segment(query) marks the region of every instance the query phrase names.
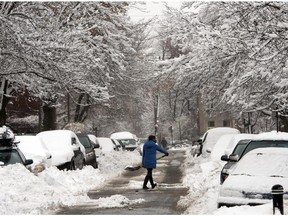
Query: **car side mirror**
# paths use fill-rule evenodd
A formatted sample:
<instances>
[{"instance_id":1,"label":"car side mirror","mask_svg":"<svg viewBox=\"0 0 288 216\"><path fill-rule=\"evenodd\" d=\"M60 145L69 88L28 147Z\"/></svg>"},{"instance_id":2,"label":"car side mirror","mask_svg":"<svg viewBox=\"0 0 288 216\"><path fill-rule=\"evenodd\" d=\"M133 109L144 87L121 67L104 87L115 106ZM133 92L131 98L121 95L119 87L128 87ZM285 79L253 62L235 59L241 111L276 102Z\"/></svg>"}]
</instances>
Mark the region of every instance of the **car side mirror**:
<instances>
[{"instance_id":1,"label":"car side mirror","mask_svg":"<svg viewBox=\"0 0 288 216\"><path fill-rule=\"evenodd\" d=\"M227 155L222 155L221 158L222 161L228 161L229 159Z\"/></svg>"},{"instance_id":2,"label":"car side mirror","mask_svg":"<svg viewBox=\"0 0 288 216\"><path fill-rule=\"evenodd\" d=\"M100 148L100 145L97 143L96 145L94 142L93 147L96 148Z\"/></svg>"},{"instance_id":3,"label":"car side mirror","mask_svg":"<svg viewBox=\"0 0 288 216\"><path fill-rule=\"evenodd\" d=\"M202 139L198 139L197 141L201 146L202 142Z\"/></svg>"},{"instance_id":4,"label":"car side mirror","mask_svg":"<svg viewBox=\"0 0 288 216\"><path fill-rule=\"evenodd\" d=\"M72 145L76 145L77 141L76 143L76 138L74 137L72 137L71 142L72 140Z\"/></svg>"},{"instance_id":5,"label":"car side mirror","mask_svg":"<svg viewBox=\"0 0 288 216\"><path fill-rule=\"evenodd\" d=\"M29 165L33 163L33 160L31 159L27 159L24 163L25 167L27 165Z\"/></svg>"},{"instance_id":6,"label":"car side mirror","mask_svg":"<svg viewBox=\"0 0 288 216\"><path fill-rule=\"evenodd\" d=\"M207 154L208 153L211 153L212 152L210 148L206 149Z\"/></svg>"},{"instance_id":7,"label":"car side mirror","mask_svg":"<svg viewBox=\"0 0 288 216\"><path fill-rule=\"evenodd\" d=\"M229 156L229 161L236 162L239 160L239 156L235 154L233 154Z\"/></svg>"}]
</instances>

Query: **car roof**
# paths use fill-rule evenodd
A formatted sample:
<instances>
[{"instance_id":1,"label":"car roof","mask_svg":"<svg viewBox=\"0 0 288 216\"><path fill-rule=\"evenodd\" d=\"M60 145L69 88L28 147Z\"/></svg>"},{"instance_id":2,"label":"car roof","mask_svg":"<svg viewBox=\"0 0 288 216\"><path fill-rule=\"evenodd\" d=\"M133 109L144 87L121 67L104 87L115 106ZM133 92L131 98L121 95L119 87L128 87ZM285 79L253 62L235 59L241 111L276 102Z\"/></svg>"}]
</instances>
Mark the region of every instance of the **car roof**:
<instances>
[{"instance_id":1,"label":"car roof","mask_svg":"<svg viewBox=\"0 0 288 216\"><path fill-rule=\"evenodd\" d=\"M257 134L254 138L253 136L253 140L287 140L288 142L288 133L284 132L270 131L272 132L266 132Z\"/></svg>"},{"instance_id":2,"label":"car roof","mask_svg":"<svg viewBox=\"0 0 288 216\"><path fill-rule=\"evenodd\" d=\"M119 139L135 139L137 138L136 135L133 134L129 132L125 131L121 132L118 132L111 134L110 138Z\"/></svg>"}]
</instances>

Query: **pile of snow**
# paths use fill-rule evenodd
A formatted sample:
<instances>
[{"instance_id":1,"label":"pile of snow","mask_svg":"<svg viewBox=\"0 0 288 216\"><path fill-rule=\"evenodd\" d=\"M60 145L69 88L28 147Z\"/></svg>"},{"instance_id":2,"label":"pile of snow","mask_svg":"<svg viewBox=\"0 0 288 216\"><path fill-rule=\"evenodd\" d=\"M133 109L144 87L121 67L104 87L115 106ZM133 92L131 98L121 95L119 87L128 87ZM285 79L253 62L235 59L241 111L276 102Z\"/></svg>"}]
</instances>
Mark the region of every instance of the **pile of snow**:
<instances>
[{"instance_id":1,"label":"pile of snow","mask_svg":"<svg viewBox=\"0 0 288 216\"><path fill-rule=\"evenodd\" d=\"M187 196L181 198L178 202L179 206L187 208L184 214L195 215L201 214L218 215L247 215L273 214L273 208L272 199L270 203L257 206L251 206L247 205L231 207L225 207L217 208L217 201L220 188L220 172L222 168L223 164L218 161L208 161L207 158L192 156L189 149L186 152L185 172L183 180L183 184L189 188L189 192ZM284 201L284 213L288 211L288 201ZM279 215L280 213L277 208L275 213Z\"/></svg>"},{"instance_id":2,"label":"pile of snow","mask_svg":"<svg viewBox=\"0 0 288 216\"><path fill-rule=\"evenodd\" d=\"M92 189L101 188L107 180L119 175L124 171L126 166L133 164L137 164L141 161L141 157L138 152L130 152L113 152L99 158L99 169L95 169L91 166L85 166L82 170L70 171L61 171L54 167L47 168L36 176L20 164L11 165L0 167L0 180L1 184L0 205L0 214L7 214L11 215L20 214L53 214L57 208L74 205L80 202L91 202L97 206L101 207L125 205L130 202L141 202L141 200L128 201L126 197L120 196L108 197L110 198L99 200L92 200L87 196L87 192ZM113 199L113 205L111 203Z\"/></svg>"}]
</instances>

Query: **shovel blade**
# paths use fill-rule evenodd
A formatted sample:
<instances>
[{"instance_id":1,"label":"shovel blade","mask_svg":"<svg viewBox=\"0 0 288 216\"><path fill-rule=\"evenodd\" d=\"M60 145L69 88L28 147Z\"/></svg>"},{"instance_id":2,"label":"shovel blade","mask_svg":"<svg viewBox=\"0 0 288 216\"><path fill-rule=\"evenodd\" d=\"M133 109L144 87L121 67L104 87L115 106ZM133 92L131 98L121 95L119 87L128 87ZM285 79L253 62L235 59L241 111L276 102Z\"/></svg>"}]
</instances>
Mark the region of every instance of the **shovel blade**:
<instances>
[{"instance_id":1,"label":"shovel blade","mask_svg":"<svg viewBox=\"0 0 288 216\"><path fill-rule=\"evenodd\" d=\"M137 166L135 167L126 167L125 170L133 171L138 170L143 166Z\"/></svg>"}]
</instances>

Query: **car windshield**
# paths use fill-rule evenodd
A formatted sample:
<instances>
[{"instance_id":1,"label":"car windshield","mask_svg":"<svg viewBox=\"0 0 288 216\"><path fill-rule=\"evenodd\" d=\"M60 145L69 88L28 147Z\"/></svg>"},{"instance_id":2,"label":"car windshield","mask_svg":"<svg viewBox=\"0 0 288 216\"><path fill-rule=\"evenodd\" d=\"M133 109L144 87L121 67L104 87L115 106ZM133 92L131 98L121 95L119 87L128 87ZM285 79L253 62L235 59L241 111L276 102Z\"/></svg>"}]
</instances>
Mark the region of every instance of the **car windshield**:
<instances>
[{"instance_id":1,"label":"car windshield","mask_svg":"<svg viewBox=\"0 0 288 216\"><path fill-rule=\"evenodd\" d=\"M134 139L119 139L118 141L123 145L125 146L128 145L136 145L136 140Z\"/></svg>"},{"instance_id":2,"label":"car windshield","mask_svg":"<svg viewBox=\"0 0 288 216\"><path fill-rule=\"evenodd\" d=\"M241 156L241 158L247 153L254 149L258 148L275 147L283 147L288 148L288 141L276 140L268 140L262 141L264 140L261 140L257 141L251 141L247 146Z\"/></svg>"},{"instance_id":3,"label":"car windshield","mask_svg":"<svg viewBox=\"0 0 288 216\"><path fill-rule=\"evenodd\" d=\"M20 163L23 164L23 162L18 152L16 151L18 150L12 149L6 149L4 150L0 150L0 162L1 160L4 164L4 165Z\"/></svg>"},{"instance_id":4,"label":"car windshield","mask_svg":"<svg viewBox=\"0 0 288 216\"><path fill-rule=\"evenodd\" d=\"M235 147L232 153L234 155L238 155L240 156L249 142L251 140L243 140L239 141L237 145Z\"/></svg>"},{"instance_id":5,"label":"car windshield","mask_svg":"<svg viewBox=\"0 0 288 216\"><path fill-rule=\"evenodd\" d=\"M88 137L84 136L80 136L78 137L82 145L86 148L92 147L91 146L91 144Z\"/></svg>"}]
</instances>

